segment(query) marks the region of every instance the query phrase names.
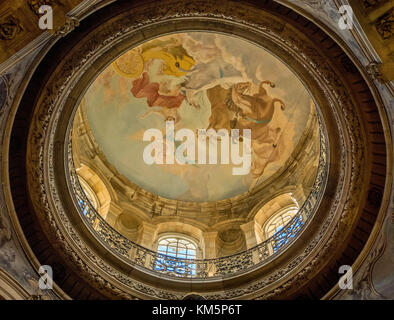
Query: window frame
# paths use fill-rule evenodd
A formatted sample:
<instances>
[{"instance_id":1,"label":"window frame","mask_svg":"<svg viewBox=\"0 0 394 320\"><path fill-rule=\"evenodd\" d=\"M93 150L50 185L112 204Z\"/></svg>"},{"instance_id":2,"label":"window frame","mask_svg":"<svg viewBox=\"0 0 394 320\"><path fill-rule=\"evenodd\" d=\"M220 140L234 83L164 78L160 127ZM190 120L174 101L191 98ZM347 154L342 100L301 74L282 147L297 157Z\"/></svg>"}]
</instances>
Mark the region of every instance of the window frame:
<instances>
[{"instance_id":1,"label":"window frame","mask_svg":"<svg viewBox=\"0 0 394 320\"><path fill-rule=\"evenodd\" d=\"M280 250L281 247L290 241L291 238L294 238L298 232L297 231L293 234L285 234L281 235L281 230L292 221L295 217L299 216L299 220L294 225L295 229L296 228L300 229L305 222L305 217L298 207L293 205L282 209L270 217L264 225L262 229L264 235L266 240L271 239L270 244L270 250L274 253ZM282 224L275 224L274 230L268 230L273 223L280 218L282 219ZM286 220L282 217L292 211L294 214L290 214L290 218Z\"/></svg>"},{"instance_id":2,"label":"window frame","mask_svg":"<svg viewBox=\"0 0 394 320\"><path fill-rule=\"evenodd\" d=\"M167 273L172 273L179 276L183 276L192 277L196 275L196 263L190 263L190 260L197 260L199 256L199 247L194 239L183 234L175 233L166 233L161 235L160 236L156 243L157 258L155 262L155 270ZM175 241L169 242L165 244L166 248L165 250L159 250L161 242L166 240L171 239L176 240L176 246L171 246L171 243L175 243ZM186 252L184 253L179 253L179 250L183 250L179 247L180 241L186 242ZM190 251L194 251L194 255L188 255L189 248L187 248L190 244L193 248ZM172 254L168 250L170 247L174 247L176 251Z\"/></svg>"}]
</instances>

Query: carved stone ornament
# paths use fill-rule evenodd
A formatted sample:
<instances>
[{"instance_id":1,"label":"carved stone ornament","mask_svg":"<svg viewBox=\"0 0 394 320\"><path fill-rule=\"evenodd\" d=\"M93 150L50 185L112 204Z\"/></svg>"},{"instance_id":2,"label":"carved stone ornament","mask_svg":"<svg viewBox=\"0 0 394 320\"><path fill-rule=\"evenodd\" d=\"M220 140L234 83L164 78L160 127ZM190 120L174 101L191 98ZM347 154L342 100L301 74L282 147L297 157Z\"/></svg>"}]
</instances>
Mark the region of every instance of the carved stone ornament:
<instances>
[{"instance_id":1,"label":"carved stone ornament","mask_svg":"<svg viewBox=\"0 0 394 320\"><path fill-rule=\"evenodd\" d=\"M90 79L85 77L92 70L102 70L106 63L116 58L115 47L120 52L160 34L185 30L214 30L232 33L258 43L267 48L286 61L290 61L295 72L299 73L317 101L324 117L331 117L333 125L330 129L336 132L338 139L328 142L336 144L337 171L331 177L335 182L335 192L324 198L326 207L317 213L322 219L309 228L310 241L298 250L296 256L266 273L248 281L242 286L221 291L198 292L208 299L249 298L264 299L282 296L292 289L306 283L313 272L323 266L351 230L353 218L357 213L365 177L362 173L365 165L364 147L365 143L357 111L338 70L334 69L320 50L303 34L295 32L287 22L264 11L236 2L229 5L221 5L211 1L172 1L164 3L154 3L154 9L148 5L137 7L130 12L116 17L109 21L99 31L90 33L68 54L54 71L37 103L29 134L27 157L29 191L35 211L49 239L80 276L106 295L117 298L132 299L138 298L181 299L187 294L187 290L175 290L172 286L158 287L158 278L154 277L150 283L137 280L131 275L119 269L98 254L94 247L90 245L72 223L69 217L72 202L77 215L77 204L71 200L69 176L63 182L55 170L67 170L67 146L58 143L62 140L67 141L72 121L65 130L63 115L78 106L75 102L82 93L82 88ZM113 257L130 269L145 272L118 257ZM62 163L58 158L59 151L65 155ZM267 264L258 268L268 268ZM105 62L99 60L104 57Z\"/></svg>"},{"instance_id":2,"label":"carved stone ornament","mask_svg":"<svg viewBox=\"0 0 394 320\"><path fill-rule=\"evenodd\" d=\"M373 269L375 268L376 262L380 259L387 248L387 243L388 239L385 230L379 236L374 245L372 249L368 254L362 265L358 271L353 277L353 290L342 290L338 295L337 299L346 300L350 299L355 300L368 300L387 299L375 289L373 281Z\"/></svg>"},{"instance_id":3,"label":"carved stone ornament","mask_svg":"<svg viewBox=\"0 0 394 320\"><path fill-rule=\"evenodd\" d=\"M360 278L356 282L354 286L354 290L353 294L356 299L365 300L374 300L383 298L374 288L372 281L372 271L375 264L382 254L385 247L383 242L369 254L366 261L364 270L360 270L361 274Z\"/></svg>"},{"instance_id":4,"label":"carved stone ornament","mask_svg":"<svg viewBox=\"0 0 394 320\"><path fill-rule=\"evenodd\" d=\"M375 24L376 28L376 29L383 39L389 39L393 36L394 30L394 8L393 8L378 19Z\"/></svg>"},{"instance_id":5,"label":"carved stone ornament","mask_svg":"<svg viewBox=\"0 0 394 320\"><path fill-rule=\"evenodd\" d=\"M66 17L66 21L65 24L57 29L56 28L55 34L58 35L62 36L62 37L66 35L75 29L79 24L80 23L78 19L74 17Z\"/></svg>"},{"instance_id":6,"label":"carved stone ornament","mask_svg":"<svg viewBox=\"0 0 394 320\"><path fill-rule=\"evenodd\" d=\"M15 38L19 33L23 31L23 28L20 22L20 20L15 17L11 15L12 16L9 16L4 20L0 22L0 39L5 40L11 40Z\"/></svg>"},{"instance_id":7,"label":"carved stone ornament","mask_svg":"<svg viewBox=\"0 0 394 320\"><path fill-rule=\"evenodd\" d=\"M370 77L375 80L379 82L384 82L384 80L381 71L380 72L381 63L373 61L374 62L370 62L366 67L367 72Z\"/></svg>"},{"instance_id":8,"label":"carved stone ornament","mask_svg":"<svg viewBox=\"0 0 394 320\"><path fill-rule=\"evenodd\" d=\"M58 3L57 0L28 0L28 2L29 6L34 13L38 16L42 15L39 12L39 8L44 5L48 5L53 6L53 5Z\"/></svg>"}]
</instances>

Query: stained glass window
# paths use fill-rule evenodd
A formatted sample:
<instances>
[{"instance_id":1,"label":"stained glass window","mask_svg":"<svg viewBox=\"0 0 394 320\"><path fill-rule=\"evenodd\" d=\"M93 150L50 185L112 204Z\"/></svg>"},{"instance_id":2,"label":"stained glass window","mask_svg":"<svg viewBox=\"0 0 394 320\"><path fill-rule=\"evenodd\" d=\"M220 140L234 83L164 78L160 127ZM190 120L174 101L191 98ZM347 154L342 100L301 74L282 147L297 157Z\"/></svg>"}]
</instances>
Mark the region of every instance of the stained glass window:
<instances>
[{"instance_id":1,"label":"stained glass window","mask_svg":"<svg viewBox=\"0 0 394 320\"><path fill-rule=\"evenodd\" d=\"M78 203L82 211L82 214L85 215L86 215L89 209L89 207L87 203L84 199L79 198L78 201Z\"/></svg>"},{"instance_id":2,"label":"stained glass window","mask_svg":"<svg viewBox=\"0 0 394 320\"><path fill-rule=\"evenodd\" d=\"M272 246L274 252L278 251L281 247L289 242L293 238L294 238L304 223L304 219L302 215L298 213L298 208L290 208L281 212L273 217L269 222L266 227L266 234L267 238L272 238Z\"/></svg>"},{"instance_id":3,"label":"stained glass window","mask_svg":"<svg viewBox=\"0 0 394 320\"><path fill-rule=\"evenodd\" d=\"M156 261L155 269L158 271L162 271L168 273L174 273L181 276L194 276L196 273L196 265L190 261L196 259L197 253L197 248L195 244L189 240L181 237L175 236L169 236L160 239L158 243L158 257Z\"/></svg>"}]
</instances>

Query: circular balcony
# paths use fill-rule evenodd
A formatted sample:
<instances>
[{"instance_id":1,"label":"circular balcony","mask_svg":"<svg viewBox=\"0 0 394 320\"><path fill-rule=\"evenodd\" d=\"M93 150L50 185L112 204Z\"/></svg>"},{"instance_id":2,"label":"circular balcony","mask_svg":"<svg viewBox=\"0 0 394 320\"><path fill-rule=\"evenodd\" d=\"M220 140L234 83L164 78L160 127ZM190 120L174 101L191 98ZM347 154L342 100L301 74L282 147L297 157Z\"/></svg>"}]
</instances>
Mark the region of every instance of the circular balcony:
<instances>
[{"instance_id":1,"label":"circular balcony","mask_svg":"<svg viewBox=\"0 0 394 320\"><path fill-rule=\"evenodd\" d=\"M72 152L72 140L68 141L68 168L71 178L71 194L73 195L74 203L87 227L101 242L106 248L139 269L159 277L193 278L193 281L217 280L226 277L233 277L257 268L269 262L287 248L297 239L314 215L318 207L326 185L328 174L328 149L326 136L323 124L319 118L320 153L317 174L312 190L297 213L283 228L268 239L248 250L229 256L211 259L185 259L168 256L146 248L133 242L111 227L97 211L88 198L81 185L74 167Z\"/></svg>"},{"instance_id":2,"label":"circular balcony","mask_svg":"<svg viewBox=\"0 0 394 320\"><path fill-rule=\"evenodd\" d=\"M85 15L77 30L51 44L38 55L24 85L9 134L12 146L9 150L10 192L22 230L31 245L31 256L41 263L53 266L55 282L76 298L86 287L91 297L125 299L181 299L192 292L209 299L259 299L292 298L307 296L321 297L338 281L337 264L353 264L364 246L382 204L385 178L372 171L375 165L386 168L384 149L386 141L383 134L384 122L380 116L381 110L363 70L335 34L329 34L307 18L284 6L270 1L252 5L247 2L173 1L164 3L115 2ZM297 168L306 170L305 183L311 187L299 203L297 215L274 235L263 239L254 245L239 245L238 252L216 256L198 256L194 259L184 259L158 253L147 241L138 243L132 235L124 233L89 201L80 184L77 170L81 164L73 158L75 140L73 122L83 98L97 77L124 53L159 37L188 32L216 33L240 39L265 50L285 65L300 81L316 106L316 125L319 142L316 176L309 167L296 167L297 160L308 156L301 144L286 165L274 172L254 192L249 192L249 185L234 196L217 195L208 201L191 201L191 194L179 199L165 194L166 189L155 190L156 185L130 184L110 170L103 174L113 185L108 197L121 194L123 203L136 204L133 212L165 222L177 213L185 221L192 218L189 208L203 213L205 233L222 212L239 214L245 223L261 209L264 193L284 177L290 181ZM137 59L131 70L118 63L117 76L137 77L144 81ZM178 65L162 70L164 74L191 71L190 66L178 61ZM134 98L143 99L144 90L134 90ZM249 115L237 118L239 122L257 120ZM96 153L89 161L103 161ZM160 61L166 62L169 58L161 53ZM154 52L144 56L152 62ZM317 285L313 288L309 286L311 278ZM116 202L113 213L121 210ZM122 188L125 192L115 193Z\"/></svg>"}]
</instances>

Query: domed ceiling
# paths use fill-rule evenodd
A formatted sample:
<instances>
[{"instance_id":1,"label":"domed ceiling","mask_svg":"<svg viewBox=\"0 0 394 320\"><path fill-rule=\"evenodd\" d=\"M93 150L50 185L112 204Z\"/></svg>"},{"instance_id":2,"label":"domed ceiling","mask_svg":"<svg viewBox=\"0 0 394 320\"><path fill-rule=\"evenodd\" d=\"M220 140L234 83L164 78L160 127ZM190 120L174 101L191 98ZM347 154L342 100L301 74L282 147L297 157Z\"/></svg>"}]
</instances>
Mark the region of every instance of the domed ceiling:
<instances>
[{"instance_id":1,"label":"domed ceiling","mask_svg":"<svg viewBox=\"0 0 394 320\"><path fill-rule=\"evenodd\" d=\"M284 166L301 137L314 106L311 97L301 82L286 65L262 48L244 40L228 35L203 32L189 32L164 36L148 41L125 53L103 71L90 86L81 102L86 111L87 118L95 140L108 161L123 175L141 188L165 198L197 202L223 200L251 190L268 179ZM182 163L178 158L186 153L182 148L177 151L183 140L176 139L176 133L183 128L191 129L197 142L202 129L228 130L231 153L235 142L239 141L239 156L244 162L236 161L232 154L226 162L220 151L221 142L227 142L219 133L217 150L218 158L216 164L204 163L196 159L202 145L196 143L194 159L189 157ZM152 152L155 158L168 159L168 152L174 153L175 163L147 163L143 153L149 145L153 148L155 143L162 147L163 154ZM144 137L149 129L160 130L162 138L156 140ZM245 165L246 169L240 174L234 174L234 168L240 168ZM248 149L251 153L250 169L245 156ZM206 134L208 152L213 140ZM250 140L245 129L251 129ZM169 143L174 143L173 148L167 149ZM239 140L236 131L231 129L239 129ZM173 123L174 131L170 130Z\"/></svg>"}]
</instances>

